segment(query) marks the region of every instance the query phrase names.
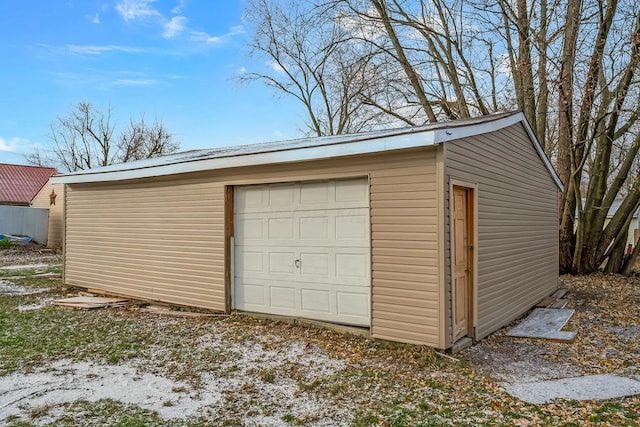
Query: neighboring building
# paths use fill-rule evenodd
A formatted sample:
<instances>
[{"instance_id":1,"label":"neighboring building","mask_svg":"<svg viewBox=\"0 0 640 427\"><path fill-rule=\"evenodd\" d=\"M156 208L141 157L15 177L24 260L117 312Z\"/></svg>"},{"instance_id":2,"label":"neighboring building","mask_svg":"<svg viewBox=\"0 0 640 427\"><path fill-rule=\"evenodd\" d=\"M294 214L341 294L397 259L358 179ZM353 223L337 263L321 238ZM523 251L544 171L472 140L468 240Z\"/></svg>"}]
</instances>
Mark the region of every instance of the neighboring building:
<instances>
[{"instance_id":1,"label":"neighboring building","mask_svg":"<svg viewBox=\"0 0 640 427\"><path fill-rule=\"evenodd\" d=\"M633 213L631 223L630 221L627 237L627 246L631 245L633 248L639 236L638 234L638 230L640 227L640 220L639 216L640 212L640 208ZM624 199L615 199L609 209L603 226L606 227L613 217L621 205ZM587 199L582 199L583 206ZM579 220L576 214L576 222Z\"/></svg>"},{"instance_id":2,"label":"neighboring building","mask_svg":"<svg viewBox=\"0 0 640 427\"><path fill-rule=\"evenodd\" d=\"M64 191L64 185L60 184L53 185L49 183L49 179L58 172L53 168L0 163L0 205L19 206L28 206L49 209L49 221L47 246L56 248L62 246L63 237Z\"/></svg>"},{"instance_id":3,"label":"neighboring building","mask_svg":"<svg viewBox=\"0 0 640 427\"><path fill-rule=\"evenodd\" d=\"M370 328L371 337L427 345L444 349L463 339L480 339L519 317L558 286L558 219L557 198L561 183L521 112L401 129L188 152L57 176L51 182L66 184L66 214L64 280L69 285L101 289L115 294L228 312L232 309L308 318Z\"/></svg>"},{"instance_id":4,"label":"neighboring building","mask_svg":"<svg viewBox=\"0 0 640 427\"><path fill-rule=\"evenodd\" d=\"M639 217L640 209L633 212L631 223L630 221L627 237L627 246L631 245L631 247L634 247L637 239L637 236L636 236L639 225ZM608 224L615 214L621 205L624 199L616 199L612 204L610 209L608 210L607 215L604 226Z\"/></svg>"}]
</instances>

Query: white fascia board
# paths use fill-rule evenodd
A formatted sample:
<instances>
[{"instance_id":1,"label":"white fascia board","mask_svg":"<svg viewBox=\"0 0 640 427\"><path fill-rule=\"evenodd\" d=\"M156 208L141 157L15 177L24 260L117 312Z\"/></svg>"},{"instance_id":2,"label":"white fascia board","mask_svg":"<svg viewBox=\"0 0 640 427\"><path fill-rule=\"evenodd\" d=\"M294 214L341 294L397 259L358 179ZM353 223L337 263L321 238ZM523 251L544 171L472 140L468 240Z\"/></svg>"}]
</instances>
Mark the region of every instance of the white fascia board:
<instances>
[{"instance_id":1,"label":"white fascia board","mask_svg":"<svg viewBox=\"0 0 640 427\"><path fill-rule=\"evenodd\" d=\"M418 132L408 134L391 136L368 140L362 140L325 146L310 147L240 155L199 160L135 169L108 172L61 176L52 179L52 183L63 183L68 184L126 180L140 178L171 175L175 174L267 164L276 164L306 161L380 152L433 145L433 132Z\"/></svg>"},{"instance_id":2,"label":"white fascia board","mask_svg":"<svg viewBox=\"0 0 640 427\"><path fill-rule=\"evenodd\" d=\"M193 172L269 164L277 164L298 162L374 153L403 149L424 147L445 142L500 130L517 123L522 122L537 151L558 187L562 189L562 184L550 162L541 147L523 114L517 113L498 119L471 125L445 127L437 129L418 130L414 132L403 130L399 134L376 137L354 135L352 141L300 148L283 148L278 150L216 157L204 159L179 161L172 163L112 171L79 173L52 177L50 182L69 184L114 181L153 177Z\"/></svg>"},{"instance_id":3,"label":"white fascia board","mask_svg":"<svg viewBox=\"0 0 640 427\"><path fill-rule=\"evenodd\" d=\"M536 136L523 113L518 113L500 119L471 126L456 127L449 129L442 129L436 134L437 138L434 142L436 144L456 139L464 138L495 131L505 128L520 122L522 123L539 156L545 165L553 180L561 191L563 191L563 184L539 142Z\"/></svg>"}]
</instances>

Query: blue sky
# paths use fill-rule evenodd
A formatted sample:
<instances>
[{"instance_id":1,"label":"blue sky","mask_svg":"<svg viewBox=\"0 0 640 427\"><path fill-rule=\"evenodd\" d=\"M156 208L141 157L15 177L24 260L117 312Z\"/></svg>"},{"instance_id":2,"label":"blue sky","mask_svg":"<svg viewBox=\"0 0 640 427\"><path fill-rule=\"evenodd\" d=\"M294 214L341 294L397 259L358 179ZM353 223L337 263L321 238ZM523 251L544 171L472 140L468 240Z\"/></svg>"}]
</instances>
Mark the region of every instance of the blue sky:
<instances>
[{"instance_id":1,"label":"blue sky","mask_svg":"<svg viewBox=\"0 0 640 427\"><path fill-rule=\"evenodd\" d=\"M48 139L49 125L58 115L65 115L77 102L86 101L105 111L110 104L118 125L126 125L131 117L137 118L144 112L146 120L159 119L181 144L182 150L242 144L299 137L302 120L300 109L292 100L279 98L270 90L259 83L241 85L234 79L244 70L258 71L267 66L264 58L249 58L246 46L252 31L243 20L245 1L207 0L125 0L105 1L83 0L19 0L5 3L0 20L0 162L25 163L23 156L38 146L46 150L50 143Z\"/></svg>"}]
</instances>

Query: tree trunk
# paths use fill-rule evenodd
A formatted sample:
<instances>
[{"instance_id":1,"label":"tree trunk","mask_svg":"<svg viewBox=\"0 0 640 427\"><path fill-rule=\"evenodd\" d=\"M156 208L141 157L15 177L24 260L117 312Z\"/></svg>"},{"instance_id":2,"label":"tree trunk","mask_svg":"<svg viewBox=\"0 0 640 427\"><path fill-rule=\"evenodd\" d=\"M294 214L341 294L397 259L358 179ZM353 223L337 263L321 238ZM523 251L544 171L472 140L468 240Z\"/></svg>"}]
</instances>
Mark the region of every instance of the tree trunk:
<instances>
[{"instance_id":1,"label":"tree trunk","mask_svg":"<svg viewBox=\"0 0 640 427\"><path fill-rule=\"evenodd\" d=\"M561 65L559 85L558 145L557 170L560 178L565 185L559 199L560 216L561 220L559 234L559 252L560 273L566 273L571 271L574 245L574 219L576 203L575 198L576 189L573 174L574 165L573 156L573 97L574 73L578 34L579 32L582 1L575 0L567 2L566 23L564 31L563 50Z\"/></svg>"},{"instance_id":2,"label":"tree trunk","mask_svg":"<svg viewBox=\"0 0 640 427\"><path fill-rule=\"evenodd\" d=\"M371 0L377 11L384 26L385 30L391 41L401 66L414 90L415 94L419 101L422 108L427 116L429 121L433 123L437 122L437 119L424 90L418 74L413 67L406 55L388 15L387 8L384 0Z\"/></svg>"},{"instance_id":3,"label":"tree trunk","mask_svg":"<svg viewBox=\"0 0 640 427\"><path fill-rule=\"evenodd\" d=\"M635 243L634 249L632 253L628 255L622 267L621 274L626 275L630 275L634 270L636 262L640 253L640 237Z\"/></svg>"}]
</instances>

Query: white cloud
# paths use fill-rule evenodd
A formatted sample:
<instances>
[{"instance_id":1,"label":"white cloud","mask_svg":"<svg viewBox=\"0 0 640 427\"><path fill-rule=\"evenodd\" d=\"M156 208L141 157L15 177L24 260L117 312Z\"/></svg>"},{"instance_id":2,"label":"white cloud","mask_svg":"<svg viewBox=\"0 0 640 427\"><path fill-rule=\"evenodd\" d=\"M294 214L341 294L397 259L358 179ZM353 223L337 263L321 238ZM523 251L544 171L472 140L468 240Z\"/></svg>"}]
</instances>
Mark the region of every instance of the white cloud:
<instances>
[{"instance_id":1,"label":"white cloud","mask_svg":"<svg viewBox=\"0 0 640 427\"><path fill-rule=\"evenodd\" d=\"M185 25L187 21L187 18L183 16L175 16L168 20L164 24L164 30L162 36L167 39L172 38L181 33L185 29Z\"/></svg>"},{"instance_id":2,"label":"white cloud","mask_svg":"<svg viewBox=\"0 0 640 427\"><path fill-rule=\"evenodd\" d=\"M171 11L172 14L180 14L186 6L187 1L185 0L180 0L177 6L174 7Z\"/></svg>"},{"instance_id":3,"label":"white cloud","mask_svg":"<svg viewBox=\"0 0 640 427\"><path fill-rule=\"evenodd\" d=\"M0 137L0 152L18 152L18 146L24 144L28 144L29 142L28 140L14 137L8 140L6 140Z\"/></svg>"},{"instance_id":4,"label":"white cloud","mask_svg":"<svg viewBox=\"0 0 640 427\"><path fill-rule=\"evenodd\" d=\"M118 79L112 82L113 85L122 86L150 86L154 85L158 82L157 81L150 79Z\"/></svg>"},{"instance_id":5,"label":"white cloud","mask_svg":"<svg viewBox=\"0 0 640 427\"><path fill-rule=\"evenodd\" d=\"M136 19L161 16L160 12L150 5L157 0L123 0L116 5L116 9L117 11L125 21L128 21Z\"/></svg>"},{"instance_id":6,"label":"white cloud","mask_svg":"<svg viewBox=\"0 0 640 427\"><path fill-rule=\"evenodd\" d=\"M94 15L88 15L86 16L87 20L88 20L95 24L100 24L100 17L99 13L95 13Z\"/></svg>"},{"instance_id":7,"label":"white cloud","mask_svg":"<svg viewBox=\"0 0 640 427\"><path fill-rule=\"evenodd\" d=\"M222 42L236 35L244 33L244 26L235 26L230 28L228 32L220 36L213 36L205 32L201 31L195 31L191 32L191 40L198 42L203 42L207 44L214 44Z\"/></svg>"},{"instance_id":8,"label":"white cloud","mask_svg":"<svg viewBox=\"0 0 640 427\"><path fill-rule=\"evenodd\" d=\"M66 48L69 53L77 54L92 55L101 55L106 52L115 51L119 52L132 53L140 52L141 50L137 48L125 46L111 45L66 45Z\"/></svg>"},{"instance_id":9,"label":"white cloud","mask_svg":"<svg viewBox=\"0 0 640 427\"><path fill-rule=\"evenodd\" d=\"M274 61L269 61L265 64L277 72L283 73L284 71L283 67L281 65Z\"/></svg>"},{"instance_id":10,"label":"white cloud","mask_svg":"<svg viewBox=\"0 0 640 427\"><path fill-rule=\"evenodd\" d=\"M222 39L223 38L216 36L212 36L205 32L191 32L191 38L193 41L202 42L209 44L219 43Z\"/></svg>"},{"instance_id":11,"label":"white cloud","mask_svg":"<svg viewBox=\"0 0 640 427\"><path fill-rule=\"evenodd\" d=\"M248 70L244 67L242 67L238 69L238 73L241 74L245 74L247 71Z\"/></svg>"}]
</instances>

